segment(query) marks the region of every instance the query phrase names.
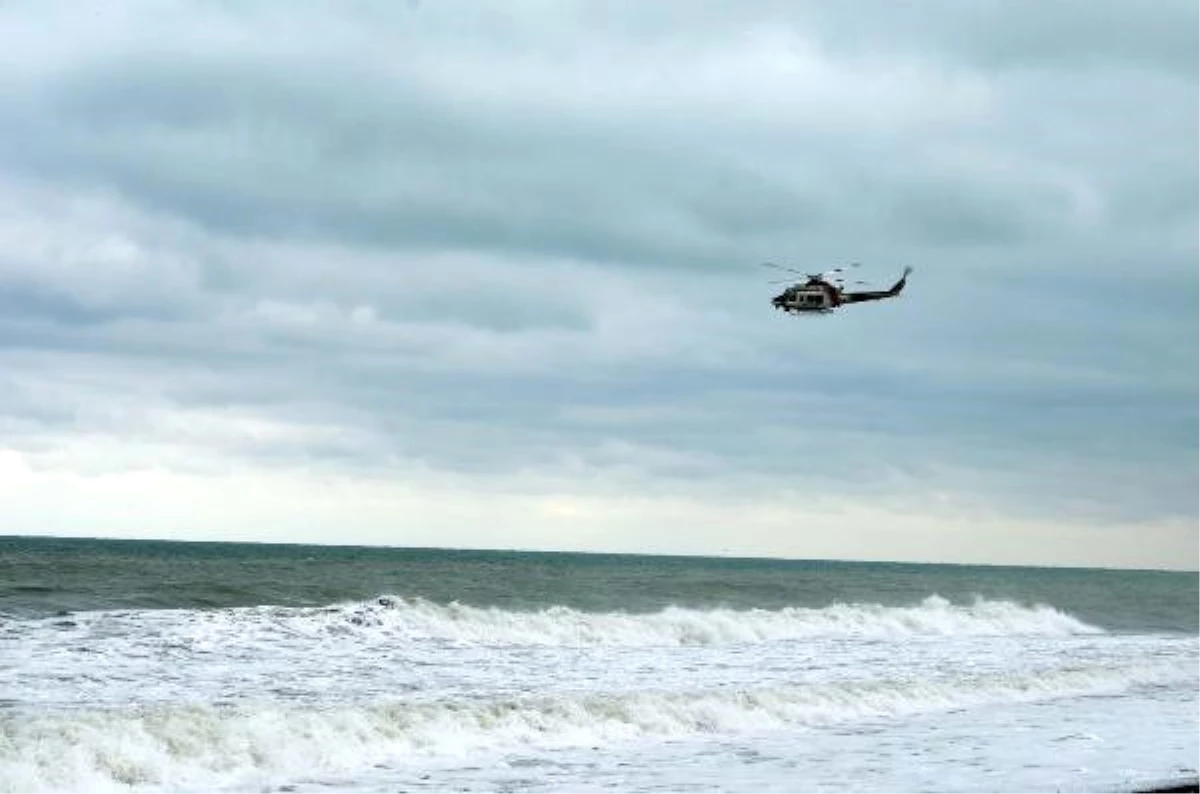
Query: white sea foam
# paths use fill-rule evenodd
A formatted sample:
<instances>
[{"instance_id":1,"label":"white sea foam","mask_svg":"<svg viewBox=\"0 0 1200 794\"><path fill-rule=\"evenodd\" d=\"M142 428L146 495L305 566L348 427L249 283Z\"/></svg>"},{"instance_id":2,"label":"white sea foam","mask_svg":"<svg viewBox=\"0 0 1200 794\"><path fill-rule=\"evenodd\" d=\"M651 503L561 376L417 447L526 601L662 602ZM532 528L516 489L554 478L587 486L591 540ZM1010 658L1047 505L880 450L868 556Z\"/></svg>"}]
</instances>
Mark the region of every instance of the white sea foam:
<instances>
[{"instance_id":1,"label":"white sea foam","mask_svg":"<svg viewBox=\"0 0 1200 794\"><path fill-rule=\"evenodd\" d=\"M1195 678L1194 662L1176 660L1128 665L1119 669L1093 667L1004 675L912 675L746 689L660 690L440 698L416 696L362 704L344 703L314 709L248 701L227 707L204 704L25 714L0 712L0 788L6 790L233 789L270 786L274 780L316 779L373 766L402 767L423 759L526 748L577 748L633 742L649 737L679 739L825 727L981 706L1120 693L1136 687L1177 685Z\"/></svg>"},{"instance_id":2,"label":"white sea foam","mask_svg":"<svg viewBox=\"0 0 1200 794\"><path fill-rule=\"evenodd\" d=\"M978 600L971 605L956 605L939 596L931 596L915 607L892 607L869 604L838 604L823 608L785 608L777 610L691 609L673 607L652 614L588 613L558 606L539 611L521 612L385 598L374 604L342 607L353 622L410 636L443 638L468 643L502 643L552 645L636 646L641 645L712 645L837 636L858 637L1043 635L1048 636L1100 633L1099 629L1046 605L1027 607L1005 601Z\"/></svg>"},{"instance_id":3,"label":"white sea foam","mask_svg":"<svg viewBox=\"0 0 1200 794\"><path fill-rule=\"evenodd\" d=\"M373 601L314 608L259 607L205 611L174 610L82 614L74 618L92 630L101 627L114 632L122 623L176 627L186 624L197 630L220 630L223 623L239 633L292 633L312 639L361 635L384 635L403 640L437 640L474 645L597 646L631 647L650 646L710 646L832 637L890 639L910 637L1065 636L1102 634L1103 630L1046 605L1025 606L1008 601L978 599L972 604L954 604L934 594L915 606L902 607L871 604L837 604L822 608L748 609L695 609L672 607L653 613L591 613L560 606L532 611L516 611L384 596Z\"/></svg>"},{"instance_id":4,"label":"white sea foam","mask_svg":"<svg viewBox=\"0 0 1200 794\"><path fill-rule=\"evenodd\" d=\"M1069 723L1088 734L1103 735L1114 707L1154 715L1196 700L1197 639L1175 635L1109 634L1053 607L983 599L957 604L934 595L908 607L854 604L768 610L670 608L652 613L591 613L559 606L538 610L486 608L387 597L315 608L267 606L234 609L120 610L0 622L0 716L0 791L89 790L256 790L278 788L353 790L522 788L526 778L550 790L591 788L593 779L622 790L679 787L680 775L654 778L657 763L683 764L681 747L700 742L741 770L737 778L714 763L707 773L714 789L796 788L798 778L838 790L821 776L828 761L798 759L790 748L819 743L838 753L845 738L884 725L898 759L929 750L931 723L954 718L964 736L992 737L1009 729L996 721L1005 712L1034 731ZM766 747L781 748L760 767L736 761L738 752L762 753ZM883 789L908 788L908 772L878 772ZM1153 729L1172 740L1190 729L1186 717ZM506 764L516 757L540 765L528 778ZM621 784L630 768L644 776L637 786ZM896 759L897 769L919 771L920 765ZM1022 750L1042 758L1062 748ZM1172 743L1164 758L1187 757ZM743 776L769 767L766 777Z\"/></svg>"}]
</instances>

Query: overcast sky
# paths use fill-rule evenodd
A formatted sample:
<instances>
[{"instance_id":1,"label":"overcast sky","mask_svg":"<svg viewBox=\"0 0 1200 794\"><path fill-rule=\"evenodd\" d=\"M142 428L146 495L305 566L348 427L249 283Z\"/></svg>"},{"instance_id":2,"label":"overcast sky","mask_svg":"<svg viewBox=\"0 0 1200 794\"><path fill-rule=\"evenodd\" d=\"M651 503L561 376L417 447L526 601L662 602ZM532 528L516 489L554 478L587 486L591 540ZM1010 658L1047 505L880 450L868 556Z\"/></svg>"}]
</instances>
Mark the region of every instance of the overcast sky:
<instances>
[{"instance_id":1,"label":"overcast sky","mask_svg":"<svg viewBox=\"0 0 1200 794\"><path fill-rule=\"evenodd\" d=\"M1198 17L1194 0L858 0L848 3L755 0L410 0L406 2L25 2L0 8L0 533L1140 567L1198 567ZM808 272L861 261L855 277L886 288L907 264L916 269L902 298L794 319L770 308L780 274L757 266L768 259Z\"/></svg>"}]
</instances>

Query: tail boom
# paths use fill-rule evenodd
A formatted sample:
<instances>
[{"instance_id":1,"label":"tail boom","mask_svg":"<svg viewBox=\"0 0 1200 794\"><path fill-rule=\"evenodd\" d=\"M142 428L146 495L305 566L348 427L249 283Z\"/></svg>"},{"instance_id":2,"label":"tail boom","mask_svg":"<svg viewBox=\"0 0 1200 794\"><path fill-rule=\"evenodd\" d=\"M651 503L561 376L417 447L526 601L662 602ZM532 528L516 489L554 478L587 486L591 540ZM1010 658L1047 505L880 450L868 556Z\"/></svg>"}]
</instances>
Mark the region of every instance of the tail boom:
<instances>
[{"instance_id":1,"label":"tail boom","mask_svg":"<svg viewBox=\"0 0 1200 794\"><path fill-rule=\"evenodd\" d=\"M846 293L842 294L842 302L846 304L884 299L898 296L903 290L906 285L906 279L912 271L912 267L906 267L901 277L893 286L886 290Z\"/></svg>"}]
</instances>

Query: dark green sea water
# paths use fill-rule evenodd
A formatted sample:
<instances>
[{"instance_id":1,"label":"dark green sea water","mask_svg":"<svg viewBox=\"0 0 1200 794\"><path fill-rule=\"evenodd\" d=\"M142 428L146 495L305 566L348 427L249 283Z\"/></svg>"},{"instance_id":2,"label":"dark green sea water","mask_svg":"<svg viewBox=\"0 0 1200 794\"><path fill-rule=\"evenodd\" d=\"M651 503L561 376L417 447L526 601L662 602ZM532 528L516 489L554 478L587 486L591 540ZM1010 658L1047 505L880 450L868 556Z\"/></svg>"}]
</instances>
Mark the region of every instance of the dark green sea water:
<instances>
[{"instance_id":1,"label":"dark green sea water","mask_svg":"<svg viewBox=\"0 0 1200 794\"><path fill-rule=\"evenodd\" d=\"M197 609L263 605L316 606L390 596L513 610L538 609L556 605L592 612L654 612L667 606L752 608L823 607L838 603L912 605L934 594L960 604L978 598L1049 605L1111 632L1200 634L1200 577L1195 573L1083 569L683 557L255 544L0 537L0 612L21 617L80 611L127 609Z\"/></svg>"}]
</instances>

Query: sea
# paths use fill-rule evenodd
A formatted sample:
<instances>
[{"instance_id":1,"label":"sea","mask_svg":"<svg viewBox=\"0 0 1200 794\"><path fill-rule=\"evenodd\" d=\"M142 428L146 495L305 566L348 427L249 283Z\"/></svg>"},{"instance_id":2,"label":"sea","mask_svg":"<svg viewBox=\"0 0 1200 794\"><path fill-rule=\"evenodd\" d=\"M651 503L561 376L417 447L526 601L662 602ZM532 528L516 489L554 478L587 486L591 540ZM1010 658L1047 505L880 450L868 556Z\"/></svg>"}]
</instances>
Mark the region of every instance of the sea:
<instances>
[{"instance_id":1,"label":"sea","mask_svg":"<svg viewBox=\"0 0 1200 794\"><path fill-rule=\"evenodd\" d=\"M626 791L886 791L891 792L1124 791L1196 778L1200 751L1200 597L1197 573L854 562L5 537L0 538L0 791Z\"/></svg>"}]
</instances>

